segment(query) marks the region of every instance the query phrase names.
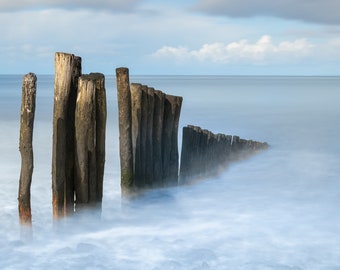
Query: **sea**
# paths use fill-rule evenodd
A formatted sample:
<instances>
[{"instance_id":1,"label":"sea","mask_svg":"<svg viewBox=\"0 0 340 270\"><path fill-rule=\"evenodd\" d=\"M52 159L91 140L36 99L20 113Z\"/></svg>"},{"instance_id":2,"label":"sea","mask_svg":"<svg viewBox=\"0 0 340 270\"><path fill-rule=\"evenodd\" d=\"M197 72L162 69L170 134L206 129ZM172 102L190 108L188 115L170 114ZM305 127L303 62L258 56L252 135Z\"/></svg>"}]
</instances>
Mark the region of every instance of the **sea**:
<instances>
[{"instance_id":1,"label":"sea","mask_svg":"<svg viewBox=\"0 0 340 270\"><path fill-rule=\"evenodd\" d=\"M0 75L0 269L155 269L173 269L288 270L333 270L340 268L340 77L234 76L151 76L131 75L130 81L144 84L169 94L183 96L183 102L179 126L179 147L181 147L182 127L191 124L211 131L269 143L268 149L244 160L231 163L215 176L197 181L190 185L148 190L131 200L122 200L120 188L119 142L116 81L114 75L106 75L107 106L108 110L103 204L101 213L88 210L57 221L53 221L51 197L51 160L52 138L53 90L54 76L38 74L35 121L34 126L34 170L31 191L32 213L32 228L19 226L17 198L21 158L18 150L22 75Z\"/></svg>"}]
</instances>

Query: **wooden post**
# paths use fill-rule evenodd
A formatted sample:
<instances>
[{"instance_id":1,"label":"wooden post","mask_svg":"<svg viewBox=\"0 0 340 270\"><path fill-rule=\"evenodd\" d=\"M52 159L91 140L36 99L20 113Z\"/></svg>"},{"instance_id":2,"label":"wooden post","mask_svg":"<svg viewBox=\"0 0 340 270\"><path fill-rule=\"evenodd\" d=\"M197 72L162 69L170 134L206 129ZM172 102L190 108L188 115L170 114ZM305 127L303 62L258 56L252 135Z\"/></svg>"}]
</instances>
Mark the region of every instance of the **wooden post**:
<instances>
[{"instance_id":1,"label":"wooden post","mask_svg":"<svg viewBox=\"0 0 340 270\"><path fill-rule=\"evenodd\" d=\"M139 184L140 182L140 187L145 187L146 179L147 157L147 139L148 131L147 133L148 113L148 88L146 85L142 85L141 90L142 88L142 95L141 116L141 129L140 150L140 161L141 175L140 179L138 179Z\"/></svg>"},{"instance_id":2,"label":"wooden post","mask_svg":"<svg viewBox=\"0 0 340 270\"><path fill-rule=\"evenodd\" d=\"M197 145L195 145L194 140L194 131L192 127L190 126L186 126L188 127L183 127L182 136L182 143L180 173L180 182L181 184L185 184L192 173L193 168L194 154L194 150Z\"/></svg>"},{"instance_id":3,"label":"wooden post","mask_svg":"<svg viewBox=\"0 0 340 270\"><path fill-rule=\"evenodd\" d=\"M96 131L95 126L96 98L96 82L88 75L79 77L79 88L76 107L75 118L76 157L76 177L75 181L76 199L76 207L80 206L84 204L96 202L97 198L96 189L97 191L96 178L96 164L95 135Z\"/></svg>"},{"instance_id":4,"label":"wooden post","mask_svg":"<svg viewBox=\"0 0 340 270\"><path fill-rule=\"evenodd\" d=\"M162 187L162 140L163 128L164 106L164 93L158 90L155 90L154 95L154 104L153 127L153 144L152 142L153 148L153 187Z\"/></svg>"},{"instance_id":5,"label":"wooden post","mask_svg":"<svg viewBox=\"0 0 340 270\"><path fill-rule=\"evenodd\" d=\"M74 116L77 88L77 84L78 78L81 73L81 58L77 57L72 54L60 53L55 53L55 71L54 94L53 130L52 163L52 194L53 214L54 218L66 215L67 209L73 210L74 201L73 194L74 159Z\"/></svg>"},{"instance_id":6,"label":"wooden post","mask_svg":"<svg viewBox=\"0 0 340 270\"><path fill-rule=\"evenodd\" d=\"M171 179L170 180L171 174L170 168L171 146L172 132L175 114L174 108L175 106L176 101L176 97L174 96L169 95L165 95L164 112L163 127L162 150L163 155L162 159L163 163L163 179L165 186L170 185Z\"/></svg>"},{"instance_id":7,"label":"wooden post","mask_svg":"<svg viewBox=\"0 0 340 270\"><path fill-rule=\"evenodd\" d=\"M66 212L71 214L74 210L74 195L75 161L75 115L76 103L78 87L78 79L81 75L81 58L77 56L74 56L73 71L71 78L71 86L69 95L69 99L67 108L66 135L66 148L65 171L66 175L65 200L64 205L66 205Z\"/></svg>"},{"instance_id":8,"label":"wooden post","mask_svg":"<svg viewBox=\"0 0 340 270\"><path fill-rule=\"evenodd\" d=\"M232 138L231 151L231 155L230 157L232 161L234 161L238 159L239 159L240 149L241 151L240 137L235 135Z\"/></svg>"},{"instance_id":9,"label":"wooden post","mask_svg":"<svg viewBox=\"0 0 340 270\"><path fill-rule=\"evenodd\" d=\"M207 156L208 138L208 130L204 129L202 129L200 135L200 150L201 154L199 167L200 171L200 177L205 177L207 172Z\"/></svg>"},{"instance_id":10,"label":"wooden post","mask_svg":"<svg viewBox=\"0 0 340 270\"><path fill-rule=\"evenodd\" d=\"M26 225L31 225L32 219L31 213L30 192L33 170L34 165L32 139L33 141L33 131L35 111L36 95L36 84L37 78L35 74L30 73L23 76L22 91L22 98L20 124L20 137L19 148L21 156L21 168L19 184L18 201L19 216L21 224Z\"/></svg>"},{"instance_id":11,"label":"wooden post","mask_svg":"<svg viewBox=\"0 0 340 270\"><path fill-rule=\"evenodd\" d=\"M106 95L105 84L105 78L103 74L99 73L91 73L90 76L92 76L95 81L96 87L96 91L95 95L96 99L96 116L95 120L96 132L95 140L96 144L96 188L97 200L98 204L101 204L103 195L103 181L104 177L105 157L105 149L106 131L107 109Z\"/></svg>"},{"instance_id":12,"label":"wooden post","mask_svg":"<svg viewBox=\"0 0 340 270\"><path fill-rule=\"evenodd\" d=\"M144 184L141 180L143 178L142 174L141 161L141 124L142 118L141 120L142 114L142 85L140 84L132 83L130 89L131 93L132 127L132 137L133 159L134 185L138 188L142 188Z\"/></svg>"},{"instance_id":13,"label":"wooden post","mask_svg":"<svg viewBox=\"0 0 340 270\"><path fill-rule=\"evenodd\" d=\"M182 98L180 97L169 95L165 95L164 108L163 131L162 143L163 167L163 179L166 185L176 185L178 182L178 164L179 160L178 149L178 126L179 120L182 101Z\"/></svg>"},{"instance_id":14,"label":"wooden post","mask_svg":"<svg viewBox=\"0 0 340 270\"><path fill-rule=\"evenodd\" d=\"M123 67L116 69L117 92L118 100L119 122L120 159L121 173L121 182L122 194L129 194L133 186L133 160L131 130L131 98L129 80L129 70Z\"/></svg>"},{"instance_id":15,"label":"wooden post","mask_svg":"<svg viewBox=\"0 0 340 270\"><path fill-rule=\"evenodd\" d=\"M179 162L178 141L178 133L179 121L182 104L183 98L181 97L176 96L175 98L174 109L174 117L172 131L171 138L171 142L170 163L170 177L171 185L178 185L179 166Z\"/></svg>"},{"instance_id":16,"label":"wooden post","mask_svg":"<svg viewBox=\"0 0 340 270\"><path fill-rule=\"evenodd\" d=\"M146 128L146 150L147 148L146 154L145 183L146 187L152 187L153 181L153 160L154 162L153 155L153 128L154 106L154 89L149 87L148 86L147 93L147 125L143 127Z\"/></svg>"}]
</instances>

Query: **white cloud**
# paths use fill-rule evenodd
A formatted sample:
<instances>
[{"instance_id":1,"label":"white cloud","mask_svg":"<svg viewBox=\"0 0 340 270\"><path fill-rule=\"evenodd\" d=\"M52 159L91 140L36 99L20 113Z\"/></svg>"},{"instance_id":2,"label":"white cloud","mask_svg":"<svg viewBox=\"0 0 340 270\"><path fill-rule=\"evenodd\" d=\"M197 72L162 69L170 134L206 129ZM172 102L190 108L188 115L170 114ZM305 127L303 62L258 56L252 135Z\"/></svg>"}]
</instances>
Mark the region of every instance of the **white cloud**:
<instances>
[{"instance_id":1,"label":"white cloud","mask_svg":"<svg viewBox=\"0 0 340 270\"><path fill-rule=\"evenodd\" d=\"M268 35L264 35L256 43L251 43L246 39L236 42L228 43L230 44L218 43L204 44L199 50L193 50L183 47L175 47L165 46L153 53L153 57L158 58L172 58L178 61L184 61L190 59L195 59L201 61L220 63L236 62L241 61L250 61L254 63L261 63L287 59L287 57L300 58L309 55L314 46L305 39L298 39L294 41L284 41L277 44L273 43L272 38Z\"/></svg>"}]
</instances>

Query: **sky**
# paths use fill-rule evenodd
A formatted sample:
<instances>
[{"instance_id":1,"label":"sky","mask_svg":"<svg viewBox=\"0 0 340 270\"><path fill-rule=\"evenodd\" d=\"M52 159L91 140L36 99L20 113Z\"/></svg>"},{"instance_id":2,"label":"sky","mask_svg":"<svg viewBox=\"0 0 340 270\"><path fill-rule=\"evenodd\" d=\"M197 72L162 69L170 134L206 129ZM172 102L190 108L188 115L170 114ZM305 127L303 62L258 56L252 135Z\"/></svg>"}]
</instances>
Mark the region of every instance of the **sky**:
<instances>
[{"instance_id":1,"label":"sky","mask_svg":"<svg viewBox=\"0 0 340 270\"><path fill-rule=\"evenodd\" d=\"M321 75L339 76L340 72L340 0L334 0L175 0L171 1L149 0L10 0L0 0L0 22L1 28L0 51L0 74L21 74L32 72L39 74L54 74L54 52L72 53L82 57L83 73L100 72L108 75L114 74L117 67L129 67L130 74L143 75L304 75L308 76Z\"/></svg>"}]
</instances>

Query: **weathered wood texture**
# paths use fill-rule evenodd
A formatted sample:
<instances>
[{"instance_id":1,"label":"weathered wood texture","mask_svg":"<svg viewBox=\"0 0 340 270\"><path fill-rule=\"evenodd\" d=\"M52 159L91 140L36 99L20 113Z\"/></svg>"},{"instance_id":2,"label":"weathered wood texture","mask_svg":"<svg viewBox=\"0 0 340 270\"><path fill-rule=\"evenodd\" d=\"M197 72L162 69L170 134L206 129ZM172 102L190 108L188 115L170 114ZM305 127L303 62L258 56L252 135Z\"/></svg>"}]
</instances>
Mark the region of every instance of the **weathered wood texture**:
<instances>
[{"instance_id":1,"label":"weathered wood texture","mask_svg":"<svg viewBox=\"0 0 340 270\"><path fill-rule=\"evenodd\" d=\"M163 155L162 144L163 126L164 110L165 94L158 90L155 90L154 95L154 105L153 128L153 144L152 142L153 148L153 187L163 187L163 180L162 176L163 172L163 168L162 155Z\"/></svg>"},{"instance_id":2,"label":"weathered wood texture","mask_svg":"<svg viewBox=\"0 0 340 270\"><path fill-rule=\"evenodd\" d=\"M164 109L163 128L162 148L163 152L162 156L163 168L163 180L165 186L172 186L178 184L178 171L179 165L178 142L178 130L179 120L182 102L182 97L175 96L169 95L165 95Z\"/></svg>"},{"instance_id":3,"label":"weathered wood texture","mask_svg":"<svg viewBox=\"0 0 340 270\"><path fill-rule=\"evenodd\" d=\"M55 53L55 70L54 93L53 129L52 162L52 193L53 215L56 218L66 215L67 211L73 211L74 199L74 140L75 136L74 132L75 128L74 125L76 100L78 84L78 79L81 74L81 58L72 54L62 53Z\"/></svg>"},{"instance_id":4,"label":"weathered wood texture","mask_svg":"<svg viewBox=\"0 0 340 270\"><path fill-rule=\"evenodd\" d=\"M95 95L95 82L86 76L81 76L79 79L79 87L76 107L75 118L76 158L76 176L75 180L76 202L76 206L89 203L95 199L96 195L96 163L95 140L95 112L96 108Z\"/></svg>"},{"instance_id":5,"label":"weathered wood texture","mask_svg":"<svg viewBox=\"0 0 340 270\"><path fill-rule=\"evenodd\" d=\"M107 111L106 91L105 86L105 78L103 74L99 73L91 74L90 75L95 77L96 87L96 138L95 136L96 144L96 194L96 200L101 203L103 195L103 182L104 178L105 158L106 153L105 149L106 143L106 133Z\"/></svg>"},{"instance_id":6,"label":"weathered wood texture","mask_svg":"<svg viewBox=\"0 0 340 270\"><path fill-rule=\"evenodd\" d=\"M141 146L141 137L142 103L142 84L132 83L130 88L131 92L131 102L132 124L132 146L133 164L134 184L137 188L141 188L144 185L142 173L142 169Z\"/></svg>"},{"instance_id":7,"label":"weathered wood texture","mask_svg":"<svg viewBox=\"0 0 340 270\"><path fill-rule=\"evenodd\" d=\"M147 97L147 102L145 106L147 110L147 116L146 114L147 119L146 124L146 137L146 157L145 178L145 186L148 187L152 187L153 183L153 165L154 161L153 156L153 129L154 107L154 89L149 87L148 86L146 91Z\"/></svg>"},{"instance_id":8,"label":"weathered wood texture","mask_svg":"<svg viewBox=\"0 0 340 270\"><path fill-rule=\"evenodd\" d=\"M123 192L132 192L142 188L147 188L162 187L172 185L177 185L178 181L179 158L178 149L178 127L182 101L182 97L167 95L160 91L142 84L134 83L128 88L128 70L124 69L118 69L117 76L118 106L119 110L120 132L120 151L121 165L127 164L122 168L130 168L131 163L133 175L129 179L128 184L126 183L124 173L121 174L121 183ZM130 113L128 110L128 104L130 104ZM130 147L130 137L131 139L131 150ZM130 97L125 93L130 93Z\"/></svg>"},{"instance_id":9,"label":"weathered wood texture","mask_svg":"<svg viewBox=\"0 0 340 270\"><path fill-rule=\"evenodd\" d=\"M129 79L129 70L123 67L116 69L116 76L117 90L118 100L119 122L119 134L120 156L121 178L121 186L123 194L127 193L128 194L133 186L133 162L132 139L131 100L130 86Z\"/></svg>"},{"instance_id":10,"label":"weathered wood texture","mask_svg":"<svg viewBox=\"0 0 340 270\"><path fill-rule=\"evenodd\" d=\"M76 106L75 119L76 157L75 197L76 199L76 209L89 204L95 206L101 206L103 187L103 181L105 157L105 141L106 119L106 99L104 79L104 75L99 73L92 73L89 75L84 75L79 78L79 86Z\"/></svg>"},{"instance_id":11,"label":"weathered wood texture","mask_svg":"<svg viewBox=\"0 0 340 270\"><path fill-rule=\"evenodd\" d=\"M36 83L37 79L36 74L30 73L23 76L22 89L22 98L20 118L20 134L19 149L21 156L21 168L19 184L18 201L19 216L21 224L27 225L31 225L32 219L31 211L30 192L34 164L33 155L33 132L35 112L36 96Z\"/></svg>"},{"instance_id":12,"label":"weathered wood texture","mask_svg":"<svg viewBox=\"0 0 340 270\"><path fill-rule=\"evenodd\" d=\"M137 188L147 188L162 187L172 185L177 185L178 179L178 166L179 161L178 152L178 126L182 101L181 97L166 95L160 91L148 86L137 84L131 84L132 113L133 139L134 186ZM140 136L136 136L136 129ZM137 118L137 111L139 114Z\"/></svg>"},{"instance_id":13,"label":"weathered wood texture","mask_svg":"<svg viewBox=\"0 0 340 270\"><path fill-rule=\"evenodd\" d=\"M217 174L230 163L229 162L245 158L259 151L267 148L269 144L265 143L242 139L238 136L233 136L221 134L215 134L207 130L204 130L199 127L190 125L183 128L180 175L180 181L182 184L190 182Z\"/></svg>"}]
</instances>

